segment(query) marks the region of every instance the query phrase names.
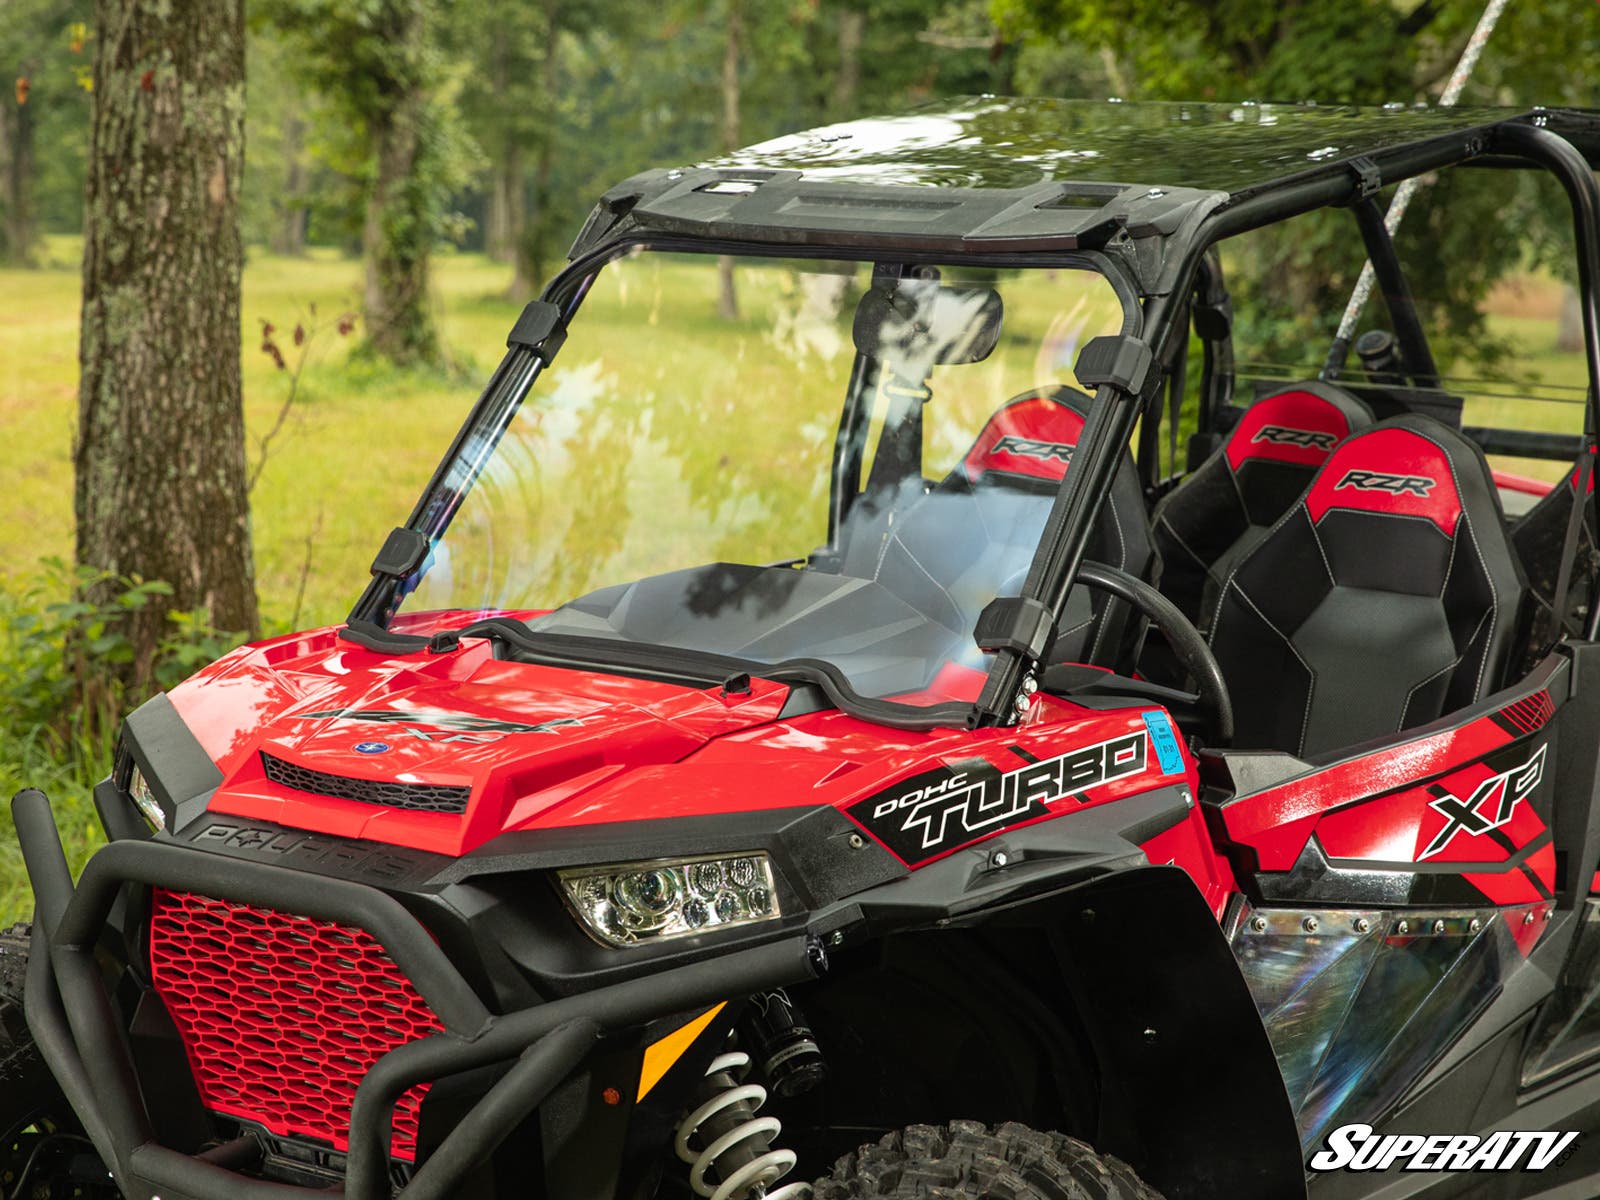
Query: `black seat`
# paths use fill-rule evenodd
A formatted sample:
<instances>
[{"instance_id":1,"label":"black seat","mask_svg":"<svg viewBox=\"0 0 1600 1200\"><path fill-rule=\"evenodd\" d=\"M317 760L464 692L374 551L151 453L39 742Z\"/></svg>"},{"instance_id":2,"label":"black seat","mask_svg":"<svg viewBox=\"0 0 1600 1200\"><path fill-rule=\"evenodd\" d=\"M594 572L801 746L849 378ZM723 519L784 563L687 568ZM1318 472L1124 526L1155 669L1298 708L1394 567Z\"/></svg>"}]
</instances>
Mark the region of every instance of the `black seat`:
<instances>
[{"instance_id":1,"label":"black seat","mask_svg":"<svg viewBox=\"0 0 1600 1200\"><path fill-rule=\"evenodd\" d=\"M1430 418L1407 414L1351 436L1333 451L1306 493L1238 564L1222 593L1210 642L1233 693L1237 745L1314 755L1422 724L1483 697L1501 685L1516 644L1525 580L1510 545L1490 468L1476 444Z\"/></svg>"},{"instance_id":2,"label":"black seat","mask_svg":"<svg viewBox=\"0 0 1600 1200\"><path fill-rule=\"evenodd\" d=\"M1256 401L1247 409L1223 445L1180 482L1155 508L1152 520L1155 545L1163 563L1162 591L1203 630L1210 626L1223 584L1237 563L1303 494L1313 475L1340 441L1372 424L1372 414L1362 402L1340 388L1314 381L1294 384Z\"/></svg>"},{"instance_id":3,"label":"black seat","mask_svg":"<svg viewBox=\"0 0 1600 1200\"><path fill-rule=\"evenodd\" d=\"M1528 580L1537 613L1531 614L1528 651L1536 655L1548 642L1548 635L1553 626L1549 616L1556 602L1559 568L1566 541L1569 522L1578 493L1579 465L1575 467L1512 525L1511 538ZM1586 511L1580 525L1575 564L1562 616L1571 621L1587 603L1586 571L1597 559L1592 532L1594 521L1594 482L1592 469L1586 490Z\"/></svg>"},{"instance_id":4,"label":"black seat","mask_svg":"<svg viewBox=\"0 0 1600 1200\"><path fill-rule=\"evenodd\" d=\"M1007 402L990 418L956 468L925 494L901 505L876 540L855 534L845 546L844 573L878 580L949 626L970 633L982 608L997 594L1016 594L1030 564L1054 498L1081 434L1091 397L1066 387L1026 393ZM1133 458L1125 452L1086 554L1144 579L1153 579L1158 568ZM1114 665L1123 654L1131 657L1139 630L1124 603L1080 588L1070 598L1050 655L1052 661Z\"/></svg>"}]
</instances>

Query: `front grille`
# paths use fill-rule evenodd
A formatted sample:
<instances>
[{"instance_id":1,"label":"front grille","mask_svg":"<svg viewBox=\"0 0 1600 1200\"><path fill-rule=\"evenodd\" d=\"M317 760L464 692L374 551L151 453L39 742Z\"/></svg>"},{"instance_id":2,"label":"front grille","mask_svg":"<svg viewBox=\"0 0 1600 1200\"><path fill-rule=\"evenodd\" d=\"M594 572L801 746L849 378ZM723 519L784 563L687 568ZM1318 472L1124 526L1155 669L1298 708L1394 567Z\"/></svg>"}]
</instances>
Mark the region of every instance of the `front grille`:
<instances>
[{"instance_id":1,"label":"front grille","mask_svg":"<svg viewBox=\"0 0 1600 1200\"><path fill-rule=\"evenodd\" d=\"M195 895L158 889L153 893L150 947L152 979L181 1036L202 1102L218 1114L254 1121L278 1136L318 1138L340 1152L348 1149L349 1114L356 1088L370 1067L387 1051L441 1030L440 1022L376 939L361 929ZM394 1107L391 1156L413 1162L424 1083L408 1091Z\"/></svg>"},{"instance_id":2,"label":"front grille","mask_svg":"<svg viewBox=\"0 0 1600 1200\"><path fill-rule=\"evenodd\" d=\"M418 811L459 814L465 811L471 792L470 786L433 785L374 780L332 774L313 770L262 751L261 758L266 777L272 782L298 791L396 808Z\"/></svg>"}]
</instances>

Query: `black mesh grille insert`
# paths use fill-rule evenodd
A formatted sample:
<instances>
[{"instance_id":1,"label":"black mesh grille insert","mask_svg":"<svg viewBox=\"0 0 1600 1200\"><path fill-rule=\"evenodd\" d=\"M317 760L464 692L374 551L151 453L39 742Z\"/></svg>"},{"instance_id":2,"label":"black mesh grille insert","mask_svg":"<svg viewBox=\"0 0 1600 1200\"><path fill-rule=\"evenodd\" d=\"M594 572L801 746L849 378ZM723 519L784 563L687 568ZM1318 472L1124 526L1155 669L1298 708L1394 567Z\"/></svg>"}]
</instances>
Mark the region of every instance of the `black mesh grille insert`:
<instances>
[{"instance_id":1,"label":"black mesh grille insert","mask_svg":"<svg viewBox=\"0 0 1600 1200\"><path fill-rule=\"evenodd\" d=\"M282 786L309 793L408 810L459 814L465 811L471 790L469 786L429 785L373 780L337 775L313 770L262 752L261 757L266 776L271 781Z\"/></svg>"}]
</instances>

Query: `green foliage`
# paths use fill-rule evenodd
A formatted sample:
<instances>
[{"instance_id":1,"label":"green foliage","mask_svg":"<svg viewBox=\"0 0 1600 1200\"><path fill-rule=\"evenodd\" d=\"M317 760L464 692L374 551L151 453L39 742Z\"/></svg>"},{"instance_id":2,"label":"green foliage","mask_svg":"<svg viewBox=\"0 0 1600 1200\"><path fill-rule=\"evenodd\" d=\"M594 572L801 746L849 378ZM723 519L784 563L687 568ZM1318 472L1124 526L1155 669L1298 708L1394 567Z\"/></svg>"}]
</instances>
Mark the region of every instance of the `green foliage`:
<instances>
[{"instance_id":1,"label":"green foliage","mask_svg":"<svg viewBox=\"0 0 1600 1200\"><path fill-rule=\"evenodd\" d=\"M165 603L173 589L163 582L114 577L85 568L74 569L59 558L47 558L32 577L0 576L0 765L0 790L7 798L23 787L41 787L52 799L71 866L76 871L103 838L89 796L95 782L108 773L122 715L146 697L125 692L106 667L130 661L134 650L126 628L130 614ZM166 690L239 643L241 637L212 629L201 612L169 612L169 630L158 648L153 665L153 690ZM6 808L0 808L0 925L24 916L29 906L25 878ZM97 604L82 599L102 584L110 584L110 600Z\"/></svg>"},{"instance_id":2,"label":"green foliage","mask_svg":"<svg viewBox=\"0 0 1600 1200\"><path fill-rule=\"evenodd\" d=\"M0 260L29 264L37 260L39 234L47 230L76 230L79 226L87 151L89 96L85 90L92 54L86 43L89 0L4 0L0 7L0 168Z\"/></svg>"},{"instance_id":3,"label":"green foliage","mask_svg":"<svg viewBox=\"0 0 1600 1200\"><path fill-rule=\"evenodd\" d=\"M113 733L122 713L145 697L126 693L107 669L132 662L135 650L126 626L132 613L163 604L174 590L164 582L122 577L48 558L32 579L0 579L0 658L8 668L0 682L0 739L40 739L57 748L82 742L97 743ZM158 647L152 665L153 690L166 690L239 643L241 635L222 632L209 625L203 612L168 611L169 629ZM86 598L102 592L111 598L97 603Z\"/></svg>"}]
</instances>

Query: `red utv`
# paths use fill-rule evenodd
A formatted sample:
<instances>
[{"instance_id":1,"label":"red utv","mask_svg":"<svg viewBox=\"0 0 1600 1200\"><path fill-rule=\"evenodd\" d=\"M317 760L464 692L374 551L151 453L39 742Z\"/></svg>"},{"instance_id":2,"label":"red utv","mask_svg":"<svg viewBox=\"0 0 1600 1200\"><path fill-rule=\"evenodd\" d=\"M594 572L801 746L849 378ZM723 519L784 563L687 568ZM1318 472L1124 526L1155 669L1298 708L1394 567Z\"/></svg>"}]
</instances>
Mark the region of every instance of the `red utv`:
<instances>
[{"instance_id":1,"label":"red utv","mask_svg":"<svg viewBox=\"0 0 1600 1200\"><path fill-rule=\"evenodd\" d=\"M981 101L788 137L705 166L636 175L600 199L561 273L517 321L500 365L343 624L241 648L129 716L111 776L94 790L108 842L73 884L42 792L20 792L12 809L38 903L31 931L0 945L0 1194L177 1200L466 1197L498 1200L1267 1197L1591 1195L1600 1183L1600 665L1593 502L1600 117L1588 113ZM1455 386L1407 254L1381 220L1384 190L1416 175L1505 189L1535 175L1565 189L1583 320L1583 380L1555 420L1504 385L1494 408ZM1271 288L1233 307L1222 269L1254 233L1293 234L1308 220L1361 240L1383 292L1349 366L1342 344L1310 369L1246 371L1242 343ZM1490 468L1486 453L1532 461L1552 486Z\"/></svg>"}]
</instances>

